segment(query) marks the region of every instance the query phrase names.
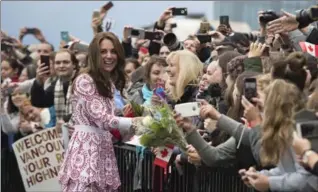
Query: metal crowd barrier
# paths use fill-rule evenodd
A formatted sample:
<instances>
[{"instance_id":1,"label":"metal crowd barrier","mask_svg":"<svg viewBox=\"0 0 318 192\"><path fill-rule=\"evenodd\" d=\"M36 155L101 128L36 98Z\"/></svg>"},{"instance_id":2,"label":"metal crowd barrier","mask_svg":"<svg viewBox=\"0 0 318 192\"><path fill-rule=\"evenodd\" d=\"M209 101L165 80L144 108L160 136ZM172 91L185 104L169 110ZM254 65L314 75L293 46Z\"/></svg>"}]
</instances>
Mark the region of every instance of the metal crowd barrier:
<instances>
[{"instance_id":1,"label":"metal crowd barrier","mask_svg":"<svg viewBox=\"0 0 318 192\"><path fill-rule=\"evenodd\" d=\"M156 167L153 166L154 155L149 151L144 151L144 157L139 166L138 171L140 172L139 189L134 189L134 186L136 186L135 173L138 162L138 156L136 152L136 147L134 146L123 144L125 145L115 145L115 153L117 158L118 166L122 184L120 191L123 192L252 192L254 190L245 186L234 168L218 168L196 167L190 164L184 165L184 172L181 177L173 163L169 165L168 174L165 176L162 168Z\"/></svg>"}]
</instances>

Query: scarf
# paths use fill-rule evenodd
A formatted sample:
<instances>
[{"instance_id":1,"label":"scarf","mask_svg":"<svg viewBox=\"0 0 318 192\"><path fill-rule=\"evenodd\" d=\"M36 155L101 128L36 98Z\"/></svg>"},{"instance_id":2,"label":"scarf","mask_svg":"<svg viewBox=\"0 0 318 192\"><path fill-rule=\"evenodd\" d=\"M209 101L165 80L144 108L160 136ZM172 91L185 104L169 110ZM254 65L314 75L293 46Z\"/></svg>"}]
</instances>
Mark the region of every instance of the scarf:
<instances>
[{"instance_id":1,"label":"scarf","mask_svg":"<svg viewBox=\"0 0 318 192\"><path fill-rule=\"evenodd\" d=\"M152 92L148 87L147 84L144 84L142 88L142 96L145 102L143 103L146 105L150 105L151 103L151 99L153 94L153 90Z\"/></svg>"},{"instance_id":2,"label":"scarf","mask_svg":"<svg viewBox=\"0 0 318 192\"><path fill-rule=\"evenodd\" d=\"M63 82L60 81L60 79L58 79L55 86L54 93L54 103L56 118L57 122L59 120L63 120L63 117L67 115L72 113L72 107L71 109L70 99L72 87L72 82L70 81L68 86L67 93L66 97L65 97L63 89ZM65 100L66 98L66 102Z\"/></svg>"}]
</instances>

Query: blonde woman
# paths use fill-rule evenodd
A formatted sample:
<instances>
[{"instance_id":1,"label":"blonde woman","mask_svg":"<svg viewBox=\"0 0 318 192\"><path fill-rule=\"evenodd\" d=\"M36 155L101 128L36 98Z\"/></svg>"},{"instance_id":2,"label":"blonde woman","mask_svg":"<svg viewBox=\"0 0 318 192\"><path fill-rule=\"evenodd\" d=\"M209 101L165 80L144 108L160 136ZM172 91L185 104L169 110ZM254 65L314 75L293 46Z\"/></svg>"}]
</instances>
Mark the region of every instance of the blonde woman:
<instances>
[{"instance_id":1,"label":"blonde woman","mask_svg":"<svg viewBox=\"0 0 318 192\"><path fill-rule=\"evenodd\" d=\"M193 53L187 50L180 50L171 53L167 58L168 67L166 68L168 75L169 91L171 95L171 99L176 103L183 103L190 102L195 100L196 92L198 88L197 84L199 75L203 72L203 65L197 56Z\"/></svg>"},{"instance_id":2,"label":"blonde woman","mask_svg":"<svg viewBox=\"0 0 318 192\"><path fill-rule=\"evenodd\" d=\"M298 164L293 150L291 148L293 140L293 132L295 128L294 118L294 114L302 106L301 102L302 95L295 85L288 83L283 80L275 80L265 89L264 113L264 117L260 129L258 134L254 134L239 123L219 113L211 105L203 105L201 108L201 116L205 118L208 117L218 120L218 127L226 131L236 138L240 140L239 143L251 145L252 150L255 158L258 158L262 166L275 165L277 167L268 171L264 170L257 173L252 167L249 171L243 170L240 171L242 178L247 184L252 186L259 191L307 191L305 192L318 190L318 179L308 172ZM250 142L245 140L250 138ZM247 105L253 105L249 103Z\"/></svg>"}]
</instances>

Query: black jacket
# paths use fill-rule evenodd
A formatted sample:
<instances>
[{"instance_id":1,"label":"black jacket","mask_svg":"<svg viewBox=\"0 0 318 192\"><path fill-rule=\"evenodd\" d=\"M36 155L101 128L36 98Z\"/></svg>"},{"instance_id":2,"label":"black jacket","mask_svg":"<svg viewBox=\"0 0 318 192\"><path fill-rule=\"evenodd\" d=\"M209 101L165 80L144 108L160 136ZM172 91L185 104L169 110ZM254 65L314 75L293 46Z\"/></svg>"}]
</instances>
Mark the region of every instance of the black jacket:
<instances>
[{"instance_id":1,"label":"black jacket","mask_svg":"<svg viewBox=\"0 0 318 192\"><path fill-rule=\"evenodd\" d=\"M51 84L45 91L44 89L44 85L41 85L38 81L34 81L33 85L31 89L31 104L36 107L43 108L48 108L54 105L54 94L55 86L57 81L56 80L51 83ZM63 85L63 90L65 98L67 94L68 85L69 87L69 82L65 82Z\"/></svg>"}]
</instances>

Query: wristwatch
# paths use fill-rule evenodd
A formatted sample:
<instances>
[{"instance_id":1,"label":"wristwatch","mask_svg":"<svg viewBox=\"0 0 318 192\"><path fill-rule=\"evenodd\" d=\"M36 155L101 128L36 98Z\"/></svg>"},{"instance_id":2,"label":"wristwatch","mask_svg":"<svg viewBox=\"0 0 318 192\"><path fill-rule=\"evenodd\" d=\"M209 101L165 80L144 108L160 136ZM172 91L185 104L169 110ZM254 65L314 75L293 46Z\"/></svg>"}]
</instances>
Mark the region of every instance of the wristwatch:
<instances>
[{"instance_id":1,"label":"wristwatch","mask_svg":"<svg viewBox=\"0 0 318 192\"><path fill-rule=\"evenodd\" d=\"M308 164L309 160L309 156L314 153L312 150L309 150L305 151L305 152L302 157L302 161L306 164Z\"/></svg>"}]
</instances>

